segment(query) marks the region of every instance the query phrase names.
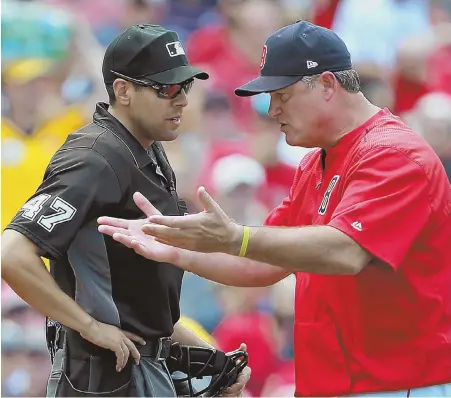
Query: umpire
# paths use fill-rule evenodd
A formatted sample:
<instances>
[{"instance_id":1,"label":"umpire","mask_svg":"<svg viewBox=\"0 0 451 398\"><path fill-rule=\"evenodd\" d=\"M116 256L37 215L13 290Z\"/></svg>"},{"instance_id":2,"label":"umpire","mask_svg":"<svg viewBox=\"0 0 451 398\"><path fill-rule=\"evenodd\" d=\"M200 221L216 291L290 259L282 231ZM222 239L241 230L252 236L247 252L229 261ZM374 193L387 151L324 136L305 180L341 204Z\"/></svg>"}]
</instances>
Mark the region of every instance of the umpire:
<instances>
[{"instance_id":1,"label":"umpire","mask_svg":"<svg viewBox=\"0 0 451 398\"><path fill-rule=\"evenodd\" d=\"M129 28L113 41L106 50L103 65L103 76L111 104L98 103L92 123L70 135L48 165L43 182L34 195L23 206L2 235L2 278L31 306L47 316L47 331L49 348L53 357L53 367L47 389L47 396L113 395L118 396L175 396L175 391L165 362L179 315L179 301L183 271L171 265L149 261L98 232L96 218L104 214L124 218L139 218L142 214L133 201L133 192L141 191L164 215L183 215L187 209L177 196L175 177L159 141L171 141L177 138L177 132L194 78L207 79L208 75L190 65L176 33L154 25L138 25ZM51 276L46 269L40 256L51 258ZM202 344L192 336L191 344ZM179 335L187 334L179 329Z\"/></svg>"}]
</instances>

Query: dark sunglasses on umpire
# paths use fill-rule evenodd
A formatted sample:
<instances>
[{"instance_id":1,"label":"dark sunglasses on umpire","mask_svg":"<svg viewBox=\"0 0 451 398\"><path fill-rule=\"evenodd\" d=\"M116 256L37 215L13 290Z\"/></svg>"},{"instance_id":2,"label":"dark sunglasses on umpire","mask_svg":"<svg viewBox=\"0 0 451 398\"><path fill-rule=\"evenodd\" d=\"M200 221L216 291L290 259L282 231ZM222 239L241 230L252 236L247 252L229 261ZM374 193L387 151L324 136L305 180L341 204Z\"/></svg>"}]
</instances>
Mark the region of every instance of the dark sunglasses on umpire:
<instances>
[{"instance_id":1,"label":"dark sunglasses on umpire","mask_svg":"<svg viewBox=\"0 0 451 398\"><path fill-rule=\"evenodd\" d=\"M119 77L132 82L141 86L149 87L155 90L159 98L168 99L174 99L184 90L185 94L188 94L192 87L194 80L195 79L191 79L180 83L174 84L161 84L156 82L146 81L141 81L141 80L129 77L113 71L110 71Z\"/></svg>"},{"instance_id":2,"label":"dark sunglasses on umpire","mask_svg":"<svg viewBox=\"0 0 451 398\"><path fill-rule=\"evenodd\" d=\"M161 98L172 99L176 98L180 94L183 89L186 95L188 94L192 87L193 83L193 79L187 81L177 84L168 85L164 85L157 83L147 83L148 86L152 88L157 91L157 96Z\"/></svg>"}]
</instances>

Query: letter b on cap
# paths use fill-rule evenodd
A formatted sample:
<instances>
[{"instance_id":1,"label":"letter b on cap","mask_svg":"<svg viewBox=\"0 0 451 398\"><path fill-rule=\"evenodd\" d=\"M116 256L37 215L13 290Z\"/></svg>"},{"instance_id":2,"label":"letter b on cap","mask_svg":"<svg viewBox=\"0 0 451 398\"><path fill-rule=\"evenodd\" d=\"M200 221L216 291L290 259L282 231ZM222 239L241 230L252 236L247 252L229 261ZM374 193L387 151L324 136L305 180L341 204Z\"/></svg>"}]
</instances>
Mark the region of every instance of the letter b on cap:
<instances>
[{"instance_id":1,"label":"letter b on cap","mask_svg":"<svg viewBox=\"0 0 451 398\"><path fill-rule=\"evenodd\" d=\"M264 66L266 61L267 50L267 46L265 45L264 44L263 49L261 59L260 69L263 69Z\"/></svg>"}]
</instances>

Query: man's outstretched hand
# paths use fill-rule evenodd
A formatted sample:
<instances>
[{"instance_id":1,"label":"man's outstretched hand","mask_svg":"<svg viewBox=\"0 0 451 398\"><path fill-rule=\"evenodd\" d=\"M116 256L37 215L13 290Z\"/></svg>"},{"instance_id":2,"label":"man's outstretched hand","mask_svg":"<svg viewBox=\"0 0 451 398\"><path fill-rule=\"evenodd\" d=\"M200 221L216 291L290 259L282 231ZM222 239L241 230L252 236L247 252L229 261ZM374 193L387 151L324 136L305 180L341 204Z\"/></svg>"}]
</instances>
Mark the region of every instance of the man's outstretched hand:
<instances>
[{"instance_id":1,"label":"man's outstretched hand","mask_svg":"<svg viewBox=\"0 0 451 398\"><path fill-rule=\"evenodd\" d=\"M98 220L99 225L98 230L100 232L113 237L115 241L119 242L132 249L138 254L144 257L155 261L162 262L174 263L180 254L180 250L156 241L153 237L144 233L142 227L149 223L148 217L161 214L141 193L137 192L133 196L135 203L138 207L147 217L142 219L131 220L109 217L100 217Z\"/></svg>"},{"instance_id":2,"label":"man's outstretched hand","mask_svg":"<svg viewBox=\"0 0 451 398\"><path fill-rule=\"evenodd\" d=\"M200 187L198 191L198 200L205 210L195 214L180 216L149 215L146 223L142 226L142 230L147 234L155 237L157 241L176 247L194 251L207 253L214 252L221 252L236 255L238 254L243 234L243 227L233 222L207 192L204 187Z\"/></svg>"}]
</instances>

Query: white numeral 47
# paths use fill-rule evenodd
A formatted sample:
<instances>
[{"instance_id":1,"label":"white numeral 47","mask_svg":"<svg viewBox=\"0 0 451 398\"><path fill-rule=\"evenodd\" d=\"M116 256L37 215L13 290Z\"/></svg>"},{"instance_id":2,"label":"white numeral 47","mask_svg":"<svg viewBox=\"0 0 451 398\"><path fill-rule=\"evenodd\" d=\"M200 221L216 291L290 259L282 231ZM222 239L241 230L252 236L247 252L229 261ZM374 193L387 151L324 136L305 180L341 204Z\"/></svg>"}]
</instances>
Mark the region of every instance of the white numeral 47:
<instances>
[{"instance_id":1,"label":"white numeral 47","mask_svg":"<svg viewBox=\"0 0 451 398\"><path fill-rule=\"evenodd\" d=\"M76 208L61 198L56 196L50 206L51 210L55 210L54 214L40 216L37 222L38 224L49 232L53 230L54 226L61 223L69 221L73 218L76 212ZM21 209L23 210L22 216L33 221L37 214L42 211L44 203L48 201L51 196L47 194L40 194L23 205Z\"/></svg>"}]
</instances>

